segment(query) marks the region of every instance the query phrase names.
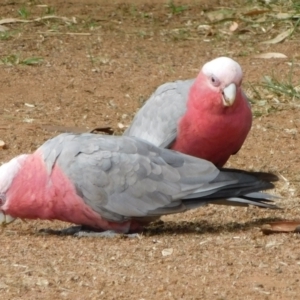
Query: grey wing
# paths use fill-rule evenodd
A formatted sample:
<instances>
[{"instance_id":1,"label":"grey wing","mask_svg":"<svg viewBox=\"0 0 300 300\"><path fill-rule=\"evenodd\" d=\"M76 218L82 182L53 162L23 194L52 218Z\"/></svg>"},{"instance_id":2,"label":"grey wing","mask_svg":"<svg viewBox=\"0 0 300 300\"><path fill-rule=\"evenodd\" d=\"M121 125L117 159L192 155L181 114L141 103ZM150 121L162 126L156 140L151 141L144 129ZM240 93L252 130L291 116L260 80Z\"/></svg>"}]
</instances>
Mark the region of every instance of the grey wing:
<instances>
[{"instance_id":1,"label":"grey wing","mask_svg":"<svg viewBox=\"0 0 300 300\"><path fill-rule=\"evenodd\" d=\"M142 108L136 114L130 126L124 133L124 135L129 136L137 137L147 141L159 147L168 147L175 139L177 135L177 126L180 119L184 114L186 110L186 106L189 91L195 79L191 79L189 80L172 82L161 85L146 102Z\"/></svg>"},{"instance_id":2,"label":"grey wing","mask_svg":"<svg viewBox=\"0 0 300 300\"><path fill-rule=\"evenodd\" d=\"M144 141L130 137L102 136L90 134L75 135L69 134L63 134L43 144L41 148L46 164L49 159L58 165L75 185L77 192L90 207L106 219L120 222L132 217L158 216L164 213L173 213L187 210L180 199L193 192L203 195L209 194L218 186L225 186L226 182L210 184L219 174L219 170L211 163L177 153L173 151L158 148ZM56 149L48 150L56 145L60 146ZM57 155L54 162L53 157Z\"/></svg>"}]
</instances>

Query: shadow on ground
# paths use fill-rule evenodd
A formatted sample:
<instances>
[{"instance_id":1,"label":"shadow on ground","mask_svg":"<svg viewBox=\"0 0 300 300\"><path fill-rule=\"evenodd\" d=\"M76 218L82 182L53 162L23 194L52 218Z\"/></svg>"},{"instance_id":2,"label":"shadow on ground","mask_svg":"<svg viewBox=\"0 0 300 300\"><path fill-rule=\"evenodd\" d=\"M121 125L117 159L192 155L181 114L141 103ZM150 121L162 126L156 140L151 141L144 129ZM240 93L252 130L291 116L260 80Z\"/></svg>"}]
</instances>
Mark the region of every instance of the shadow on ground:
<instances>
[{"instance_id":1,"label":"shadow on ground","mask_svg":"<svg viewBox=\"0 0 300 300\"><path fill-rule=\"evenodd\" d=\"M172 234L203 234L207 233L218 234L228 232L235 232L246 231L250 230L255 227L260 227L265 224L272 222L284 220L281 218L261 218L255 220L244 223L235 222L231 222L223 224L218 224L212 223L208 221L194 222L181 221L177 222L167 222L159 221L154 223L145 229L144 234L147 236L157 235Z\"/></svg>"}]
</instances>

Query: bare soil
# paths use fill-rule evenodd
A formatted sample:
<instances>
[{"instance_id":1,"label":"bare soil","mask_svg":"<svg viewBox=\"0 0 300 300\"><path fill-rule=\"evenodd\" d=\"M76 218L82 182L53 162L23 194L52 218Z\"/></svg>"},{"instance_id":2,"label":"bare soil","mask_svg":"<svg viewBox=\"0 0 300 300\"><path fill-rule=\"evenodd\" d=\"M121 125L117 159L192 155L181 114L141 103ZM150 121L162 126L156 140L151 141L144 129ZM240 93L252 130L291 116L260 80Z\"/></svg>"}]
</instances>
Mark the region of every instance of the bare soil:
<instances>
[{"instance_id":1,"label":"bare soil","mask_svg":"<svg viewBox=\"0 0 300 300\"><path fill-rule=\"evenodd\" d=\"M51 13L68 19L44 19L26 23L12 22L4 25L10 30L8 35L1 34L0 43L0 83L1 89L0 108L0 138L8 147L0 152L1 164L19 154L32 152L46 140L58 133L54 130L60 126L76 127L86 130L103 125L110 125L118 135L122 133L122 125L128 125L136 111L157 87L164 82L195 77L205 62L218 56L226 55L238 60L244 71L244 89L249 96L254 95L251 86L259 86L263 75L274 75L280 80L285 80L290 69L288 62L295 61L294 80L299 80L299 34L295 33L293 37L275 45L265 45L258 42L274 37L276 30L262 36L246 30L236 34L229 31L229 25L216 23L207 31L202 25L208 23L207 13L225 6L242 10L246 1L180 1L180 7L186 5L189 9L171 9L166 1L134 0L130 1L80 0L17 1L2 0L0 6L0 19L13 18L31 20ZM300 163L298 129L300 122L299 104L294 98L272 103L274 97L268 97L268 111L255 100L252 109L257 112L252 130L242 150L226 164L230 167L274 172L281 178L273 193L283 197L277 201L283 209L277 211L252 208L238 208L210 206L183 214L163 217L164 223L154 224L137 239L122 238L105 239L63 237L38 234L39 229L50 227L56 229L69 226L63 222L31 221L17 221L1 232L0 269L0 299L300 299L300 235L296 234L263 235L260 229L261 224L278 219L299 219L299 169ZM252 56L261 52L282 52L288 59L257 59ZM35 65L28 64L25 59L39 56L44 61ZM31 14L22 18L20 9ZM165 257L165 249L171 249Z\"/></svg>"}]
</instances>

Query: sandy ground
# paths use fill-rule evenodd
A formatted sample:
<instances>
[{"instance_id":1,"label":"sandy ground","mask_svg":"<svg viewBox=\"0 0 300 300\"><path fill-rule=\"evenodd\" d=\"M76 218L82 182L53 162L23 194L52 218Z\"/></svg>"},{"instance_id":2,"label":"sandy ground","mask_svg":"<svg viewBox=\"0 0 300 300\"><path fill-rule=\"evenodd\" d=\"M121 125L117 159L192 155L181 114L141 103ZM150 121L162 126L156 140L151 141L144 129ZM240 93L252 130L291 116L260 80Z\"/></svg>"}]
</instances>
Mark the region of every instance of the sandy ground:
<instances>
[{"instance_id":1,"label":"sandy ground","mask_svg":"<svg viewBox=\"0 0 300 300\"><path fill-rule=\"evenodd\" d=\"M154 224L137 239L119 238L107 239L62 237L38 234L41 228L61 228L70 225L59 222L31 221L17 221L1 231L0 272L0 299L299 299L300 259L299 249L300 243L299 234L262 235L261 225L273 219L299 219L299 153L298 126L300 121L299 100L274 94L260 87L263 75L276 76L280 81L287 80L292 60L295 85L299 80L299 32L295 32L293 36L280 43L269 45L258 43L278 35L287 25L253 22L263 16L277 13L276 7L259 7L260 2L250 4L243 1L183 1L172 6L165 1L90 1L77 0L17 1L2 0L0 6L0 19L15 18L30 22L7 22L6 31L0 34L0 84L1 88L0 137L8 147L0 152L0 163L4 162L18 154L32 152L47 139L57 134L58 126L77 127L85 131L102 125L112 126L116 134L121 134L124 126L129 124L134 114L156 87L164 82L195 77L203 63L220 55L226 55L238 60L244 71L244 89L253 101L254 123L248 139L240 152L229 160L226 166L274 172L281 178L272 192L283 197L277 203L284 209L280 211L210 206L183 214L163 217L164 224ZM244 15L254 23L246 23L236 15L220 23L210 19L209 12L216 11L225 6L236 9L237 15L255 8L266 11ZM278 52L286 54L287 59L258 59L253 56L264 52ZM235 31L229 31L234 21L240 27ZM255 86L263 99L258 98L251 86ZM33 57L43 58L40 62L36 59L28 60ZM48 17L55 14L58 18Z\"/></svg>"}]
</instances>

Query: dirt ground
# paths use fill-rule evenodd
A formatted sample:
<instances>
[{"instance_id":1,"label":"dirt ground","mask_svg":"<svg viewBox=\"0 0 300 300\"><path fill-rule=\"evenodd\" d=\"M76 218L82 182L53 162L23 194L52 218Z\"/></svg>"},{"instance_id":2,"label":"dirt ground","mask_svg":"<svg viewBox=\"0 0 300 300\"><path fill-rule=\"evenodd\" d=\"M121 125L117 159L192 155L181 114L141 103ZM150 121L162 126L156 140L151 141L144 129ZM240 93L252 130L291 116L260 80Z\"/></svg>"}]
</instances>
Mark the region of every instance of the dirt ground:
<instances>
[{"instance_id":1,"label":"dirt ground","mask_svg":"<svg viewBox=\"0 0 300 300\"><path fill-rule=\"evenodd\" d=\"M75 0L21 1L2 0L0 6L0 19L17 18L25 22L11 21L1 25L7 27L0 34L0 139L6 143L8 149L0 150L0 164L21 153L32 152L46 140L57 134L55 126L77 127L86 130L103 125L110 125L119 135L123 126L128 125L136 111L157 87L164 82L195 77L204 62L222 55L233 57L240 63L244 71L244 89L252 100L255 117L250 135L241 151L226 164L231 167L275 172L280 178L273 193L282 197L277 203L284 209L276 211L253 208L238 208L210 206L183 214L163 217L164 223L150 226L140 238L130 239L122 237L111 239L80 238L43 235L38 232L42 228L61 228L70 225L61 222L31 221L17 221L1 231L0 272L0 299L300 299L300 234L263 235L259 227L270 220L283 219L299 219L299 167L300 163L298 129L300 121L299 100L274 94L261 87L262 77L268 75L286 81L293 61L294 84L299 83L299 31L281 43L260 44L285 30L290 23L247 23L235 16L221 22L209 19L209 12L225 7L235 9L237 14L255 9L263 11L246 15L248 19L259 18L274 12L277 7L261 6L263 2L247 1L195 0L176 2L142 0L138 1ZM277 52L285 54L288 58L258 59L253 56L265 52ZM239 27L237 31L229 29L235 22ZM257 87L261 100L254 91L253 86ZM44 18L55 15L59 18Z\"/></svg>"}]
</instances>

